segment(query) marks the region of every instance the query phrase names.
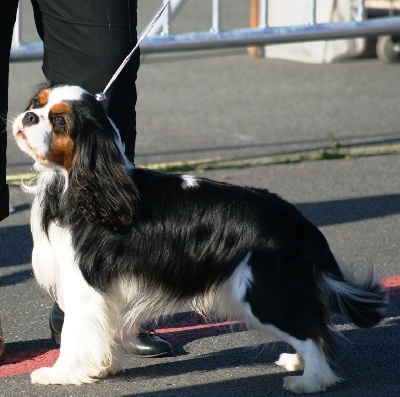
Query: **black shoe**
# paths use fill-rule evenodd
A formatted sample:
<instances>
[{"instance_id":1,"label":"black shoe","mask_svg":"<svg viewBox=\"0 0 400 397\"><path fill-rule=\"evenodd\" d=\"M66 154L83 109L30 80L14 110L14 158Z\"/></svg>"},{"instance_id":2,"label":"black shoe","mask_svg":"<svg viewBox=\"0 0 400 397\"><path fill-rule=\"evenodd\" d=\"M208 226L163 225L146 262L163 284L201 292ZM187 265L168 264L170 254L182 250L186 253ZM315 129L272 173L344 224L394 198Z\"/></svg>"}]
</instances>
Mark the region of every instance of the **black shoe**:
<instances>
[{"instance_id":1,"label":"black shoe","mask_svg":"<svg viewBox=\"0 0 400 397\"><path fill-rule=\"evenodd\" d=\"M124 347L128 354L136 355L141 357L150 358L162 357L168 355L172 351L172 347L169 342L164 339L158 335L155 331L151 331L147 332L141 332L136 334L136 338L124 345Z\"/></svg>"},{"instance_id":2,"label":"black shoe","mask_svg":"<svg viewBox=\"0 0 400 397\"><path fill-rule=\"evenodd\" d=\"M54 302L49 318L49 325L51 332L51 338L55 346L59 347L61 342L61 333L63 325L64 319L64 313L60 308L56 302Z\"/></svg>"},{"instance_id":3,"label":"black shoe","mask_svg":"<svg viewBox=\"0 0 400 397\"><path fill-rule=\"evenodd\" d=\"M141 332L136 334L136 338L124 346L126 351L130 354L133 354L138 356L150 358L161 357L168 355L172 350L172 346L164 339L156 334L154 330L147 332ZM59 347L61 342L61 335L64 319L64 313L60 308L56 302L53 305L49 318L49 324L51 332L51 338L55 346Z\"/></svg>"}]
</instances>

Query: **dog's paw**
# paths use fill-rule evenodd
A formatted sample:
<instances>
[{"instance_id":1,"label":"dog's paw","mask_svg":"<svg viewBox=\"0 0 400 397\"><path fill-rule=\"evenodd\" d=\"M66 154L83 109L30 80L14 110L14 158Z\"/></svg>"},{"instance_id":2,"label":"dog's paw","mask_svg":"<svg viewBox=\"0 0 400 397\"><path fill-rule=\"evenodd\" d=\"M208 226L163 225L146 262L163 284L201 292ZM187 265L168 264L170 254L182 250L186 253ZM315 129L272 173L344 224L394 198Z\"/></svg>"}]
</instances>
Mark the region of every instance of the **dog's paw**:
<instances>
[{"instance_id":1,"label":"dog's paw","mask_svg":"<svg viewBox=\"0 0 400 397\"><path fill-rule=\"evenodd\" d=\"M90 383L94 380L85 377L84 379L79 378L73 374L68 374L53 367L43 367L36 370L31 373L31 382L34 384L41 384L45 385L54 384L61 384L65 385L69 384L78 385L84 383Z\"/></svg>"},{"instance_id":2,"label":"dog's paw","mask_svg":"<svg viewBox=\"0 0 400 397\"><path fill-rule=\"evenodd\" d=\"M313 380L302 376L289 376L284 378L283 387L287 390L298 394L305 393L316 393L321 392L326 390L327 387L328 386L317 380Z\"/></svg>"},{"instance_id":3,"label":"dog's paw","mask_svg":"<svg viewBox=\"0 0 400 397\"><path fill-rule=\"evenodd\" d=\"M34 384L42 384L47 385L53 383L52 380L53 376L52 375L52 368L47 367L43 367L36 370L31 373L31 382Z\"/></svg>"},{"instance_id":4,"label":"dog's paw","mask_svg":"<svg viewBox=\"0 0 400 397\"><path fill-rule=\"evenodd\" d=\"M31 373L31 382L34 384L41 384L46 385L53 384L62 383L57 373L53 368L49 367L43 367L36 370Z\"/></svg>"},{"instance_id":5,"label":"dog's paw","mask_svg":"<svg viewBox=\"0 0 400 397\"><path fill-rule=\"evenodd\" d=\"M304 365L302 360L300 356L299 355L295 353L295 354L282 353L279 358L279 359L274 363L280 366L285 368L286 370L291 372L294 371L300 371L304 369Z\"/></svg>"}]
</instances>

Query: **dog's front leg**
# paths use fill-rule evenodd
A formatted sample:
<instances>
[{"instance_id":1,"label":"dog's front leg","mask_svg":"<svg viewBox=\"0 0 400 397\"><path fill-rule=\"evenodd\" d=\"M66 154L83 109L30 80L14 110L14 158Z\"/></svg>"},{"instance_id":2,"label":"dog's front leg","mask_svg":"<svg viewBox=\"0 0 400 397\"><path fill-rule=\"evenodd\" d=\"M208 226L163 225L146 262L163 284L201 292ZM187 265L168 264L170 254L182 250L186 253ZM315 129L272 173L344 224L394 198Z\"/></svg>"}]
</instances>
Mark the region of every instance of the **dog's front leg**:
<instances>
[{"instance_id":1,"label":"dog's front leg","mask_svg":"<svg viewBox=\"0 0 400 397\"><path fill-rule=\"evenodd\" d=\"M110 327L108 310L103 296L86 283L79 271L65 284L66 278L57 292L59 299L59 303L65 314L61 338L60 356L54 366L41 368L31 374L32 383L47 384L74 384L89 383L95 380L117 372L120 368L113 361L112 349L115 331ZM64 275L68 279L69 275Z\"/></svg>"}]
</instances>

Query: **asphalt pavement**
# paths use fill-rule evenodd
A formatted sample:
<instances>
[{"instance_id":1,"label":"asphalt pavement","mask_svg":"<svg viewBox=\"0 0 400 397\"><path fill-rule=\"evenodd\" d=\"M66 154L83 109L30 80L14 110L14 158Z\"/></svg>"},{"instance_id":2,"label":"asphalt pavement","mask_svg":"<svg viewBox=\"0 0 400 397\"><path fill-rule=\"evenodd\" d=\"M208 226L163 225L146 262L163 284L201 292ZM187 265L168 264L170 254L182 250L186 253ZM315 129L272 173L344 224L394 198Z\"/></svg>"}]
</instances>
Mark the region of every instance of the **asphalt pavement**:
<instances>
[{"instance_id":1,"label":"asphalt pavement","mask_svg":"<svg viewBox=\"0 0 400 397\"><path fill-rule=\"evenodd\" d=\"M375 58L361 59L328 65L314 65L275 60L250 59L244 49L215 52L155 55L143 58L138 80L138 132L136 152L137 165L176 169L232 183L268 188L292 202L322 230L336 255L343 264L357 268L373 265L382 277L397 287L391 290L388 316L380 326L370 330L360 330L337 319L342 338L338 339L340 357L332 364L336 373L345 380L322 394L328 396L400 396L399 363L400 324L399 265L400 188L398 147L400 140L398 103L400 88L400 65L383 63ZM287 396L291 394L281 389L284 371L273 363L288 347L279 341L263 340L253 331L228 330L229 326L204 323L191 312L178 313L171 319L160 324L159 329L175 347L172 356L160 359L130 358L131 366L123 374L86 386L32 386L29 380L29 372L37 367L54 363L58 353L49 340L48 315L53 300L35 284L30 266L32 243L29 227L29 197L19 187L19 175L31 172L32 161L19 151L9 134L8 168L11 184L11 201L17 211L0 224L0 309L9 356L0 369L0 396L141 396L145 397L200 396ZM39 62L11 64L10 79L10 119L22 111L35 85L43 80ZM188 4L182 11L186 19L178 28L185 29L190 17L198 26L205 22L208 13L197 4L194 16ZM242 4L231 12L226 24L246 23L247 17ZM158 6L158 2L150 1L138 12L145 20ZM26 38L36 39L26 2Z\"/></svg>"}]
</instances>

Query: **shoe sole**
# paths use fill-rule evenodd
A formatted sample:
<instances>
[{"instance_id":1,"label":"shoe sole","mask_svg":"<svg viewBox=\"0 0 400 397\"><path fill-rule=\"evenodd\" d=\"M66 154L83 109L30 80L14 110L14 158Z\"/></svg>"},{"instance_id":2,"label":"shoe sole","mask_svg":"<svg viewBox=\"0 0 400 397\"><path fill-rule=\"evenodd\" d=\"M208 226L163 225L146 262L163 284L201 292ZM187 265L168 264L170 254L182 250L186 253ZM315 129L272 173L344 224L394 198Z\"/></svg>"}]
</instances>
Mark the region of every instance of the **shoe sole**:
<instances>
[{"instance_id":1,"label":"shoe sole","mask_svg":"<svg viewBox=\"0 0 400 397\"><path fill-rule=\"evenodd\" d=\"M159 353L152 355L144 355L133 353L131 353L137 357L150 358L157 358L164 357L170 354L172 352L166 352L164 353Z\"/></svg>"}]
</instances>

